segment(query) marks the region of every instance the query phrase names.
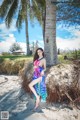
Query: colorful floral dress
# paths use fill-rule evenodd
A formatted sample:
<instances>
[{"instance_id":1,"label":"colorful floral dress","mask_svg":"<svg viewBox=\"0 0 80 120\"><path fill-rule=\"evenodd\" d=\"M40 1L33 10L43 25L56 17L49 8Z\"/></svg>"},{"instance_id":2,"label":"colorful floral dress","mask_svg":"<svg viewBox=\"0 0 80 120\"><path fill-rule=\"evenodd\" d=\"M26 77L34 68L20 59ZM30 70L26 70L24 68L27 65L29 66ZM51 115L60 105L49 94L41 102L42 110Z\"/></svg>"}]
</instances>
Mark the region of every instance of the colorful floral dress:
<instances>
[{"instance_id":1,"label":"colorful floral dress","mask_svg":"<svg viewBox=\"0 0 80 120\"><path fill-rule=\"evenodd\" d=\"M45 76L46 75L42 76L42 80L41 80L39 84L38 82L35 86L34 84L34 87L38 95L41 96L41 101L44 102L46 101L47 95L46 87L45 80ZM34 66L38 66L38 67L34 69L33 76L33 80L35 80L40 77L41 77L41 73L43 69L44 71L44 68L40 66L39 67L40 60L35 60L34 62Z\"/></svg>"}]
</instances>

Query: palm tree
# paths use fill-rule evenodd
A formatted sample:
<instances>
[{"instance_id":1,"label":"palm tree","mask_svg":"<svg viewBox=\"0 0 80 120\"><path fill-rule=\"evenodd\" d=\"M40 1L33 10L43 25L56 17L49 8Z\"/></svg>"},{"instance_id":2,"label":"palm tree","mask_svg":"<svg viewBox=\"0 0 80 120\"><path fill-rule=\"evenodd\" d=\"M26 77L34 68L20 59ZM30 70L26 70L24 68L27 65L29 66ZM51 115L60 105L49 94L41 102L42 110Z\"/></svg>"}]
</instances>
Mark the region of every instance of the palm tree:
<instances>
[{"instance_id":1,"label":"palm tree","mask_svg":"<svg viewBox=\"0 0 80 120\"><path fill-rule=\"evenodd\" d=\"M51 3L51 0L33 0L36 1L37 5L38 5L37 8L40 9L40 16L39 14L40 18L39 16L38 19L41 23L43 30L43 34L44 46L45 54L47 62L47 65L53 65L58 63L57 53L56 38L56 6ZM37 13L35 16L38 15ZM42 15L42 19L41 17Z\"/></svg>"},{"instance_id":2,"label":"palm tree","mask_svg":"<svg viewBox=\"0 0 80 120\"><path fill-rule=\"evenodd\" d=\"M28 28L28 24L27 11L27 7L28 5L27 0L4 0L0 8L0 17L5 19L6 26L9 28L10 28L12 21L15 16L13 15L17 15L16 20L16 25L19 31L20 31L20 30L22 26L22 22L25 21L26 27L26 37L27 51L26 50L28 56L30 52L29 43Z\"/></svg>"},{"instance_id":3,"label":"palm tree","mask_svg":"<svg viewBox=\"0 0 80 120\"><path fill-rule=\"evenodd\" d=\"M58 60L57 57L57 53L56 38L56 31L55 33L56 29L56 8L55 4L54 7L51 2L51 0L35 0L38 6L37 7L39 10L40 8L40 15L38 16L41 16L37 18L40 18L38 19L41 23L43 30L43 34L44 46L45 52L47 63L47 65L50 65L57 64ZM36 15L38 15L37 13ZM42 18L40 17L42 16Z\"/></svg>"},{"instance_id":4,"label":"palm tree","mask_svg":"<svg viewBox=\"0 0 80 120\"><path fill-rule=\"evenodd\" d=\"M37 0L31 0L33 1L29 0L4 0L1 6L0 7L0 17L5 19L6 26L9 28L10 28L12 21L14 17L14 15L17 16L16 19L16 26L20 32L21 26L22 28L22 23L25 22L26 39L27 51L26 50L28 56L30 53L29 41L28 26L28 18L30 18L32 20L36 17L40 23L41 24L42 24L41 20L42 22L41 11L38 9L39 7Z\"/></svg>"},{"instance_id":5,"label":"palm tree","mask_svg":"<svg viewBox=\"0 0 80 120\"><path fill-rule=\"evenodd\" d=\"M44 46L45 52L47 63L47 65L54 65L58 63L57 53L56 38L56 6L51 3L51 0L46 0L46 17L45 32L45 42ZM57 0L52 0L55 1Z\"/></svg>"},{"instance_id":6,"label":"palm tree","mask_svg":"<svg viewBox=\"0 0 80 120\"><path fill-rule=\"evenodd\" d=\"M37 15L37 18L40 18L38 19L42 27L43 33L43 42L45 38L45 24L46 12L46 4L45 0L35 0L37 3L40 14L41 15L37 14L35 14L40 16L38 17Z\"/></svg>"},{"instance_id":7,"label":"palm tree","mask_svg":"<svg viewBox=\"0 0 80 120\"><path fill-rule=\"evenodd\" d=\"M58 21L62 21L69 26L71 25L75 25L76 26L80 24L80 0L66 0L68 1L64 0L46 0L46 16L45 31L45 40L44 47L46 56L47 64L48 65L54 65L58 63L57 51L56 38L56 22ZM61 4L58 4L59 3Z\"/></svg>"}]
</instances>

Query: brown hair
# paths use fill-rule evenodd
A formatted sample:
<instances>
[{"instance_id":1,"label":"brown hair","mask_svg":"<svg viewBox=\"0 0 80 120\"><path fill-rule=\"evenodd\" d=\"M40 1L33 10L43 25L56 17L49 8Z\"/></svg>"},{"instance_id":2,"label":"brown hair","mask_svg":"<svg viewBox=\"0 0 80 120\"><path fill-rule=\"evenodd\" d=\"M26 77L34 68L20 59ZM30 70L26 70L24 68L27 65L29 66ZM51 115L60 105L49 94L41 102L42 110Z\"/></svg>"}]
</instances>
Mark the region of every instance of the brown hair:
<instances>
[{"instance_id":1,"label":"brown hair","mask_svg":"<svg viewBox=\"0 0 80 120\"><path fill-rule=\"evenodd\" d=\"M44 52L42 48L38 48L35 53L34 55L33 62L39 58L37 51L40 50L43 52L42 54L44 58Z\"/></svg>"}]
</instances>

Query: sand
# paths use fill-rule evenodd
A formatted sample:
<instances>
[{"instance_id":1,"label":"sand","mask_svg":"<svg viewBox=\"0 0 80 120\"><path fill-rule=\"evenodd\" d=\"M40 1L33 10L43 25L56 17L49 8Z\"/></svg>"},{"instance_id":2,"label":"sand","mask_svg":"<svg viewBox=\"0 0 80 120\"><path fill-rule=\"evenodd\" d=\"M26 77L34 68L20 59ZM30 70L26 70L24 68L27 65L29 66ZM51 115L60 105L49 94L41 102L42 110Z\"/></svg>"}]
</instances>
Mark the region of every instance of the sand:
<instances>
[{"instance_id":1,"label":"sand","mask_svg":"<svg viewBox=\"0 0 80 120\"><path fill-rule=\"evenodd\" d=\"M20 78L17 76L9 75L11 76L7 75L0 75L0 117L2 116L1 111L4 112L4 111L8 111L9 113L9 119L7 120L80 120L80 110L79 110L75 108L71 109L64 104L57 103L55 104L56 103L51 104L47 103L40 103L40 104L39 108L35 111L33 110L35 102L34 99L33 99L22 89L21 82Z\"/></svg>"}]
</instances>

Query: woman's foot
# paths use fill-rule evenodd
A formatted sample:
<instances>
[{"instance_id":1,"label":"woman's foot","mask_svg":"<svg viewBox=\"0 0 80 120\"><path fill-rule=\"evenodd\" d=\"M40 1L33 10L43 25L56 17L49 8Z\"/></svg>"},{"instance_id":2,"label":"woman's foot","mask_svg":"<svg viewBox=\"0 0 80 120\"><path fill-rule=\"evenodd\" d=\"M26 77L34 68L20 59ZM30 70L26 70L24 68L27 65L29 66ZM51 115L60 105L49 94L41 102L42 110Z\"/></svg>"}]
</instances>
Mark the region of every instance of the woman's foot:
<instances>
[{"instance_id":1,"label":"woman's foot","mask_svg":"<svg viewBox=\"0 0 80 120\"><path fill-rule=\"evenodd\" d=\"M40 101L40 96L38 96L36 100L36 104L34 109L37 109L39 105Z\"/></svg>"}]
</instances>

